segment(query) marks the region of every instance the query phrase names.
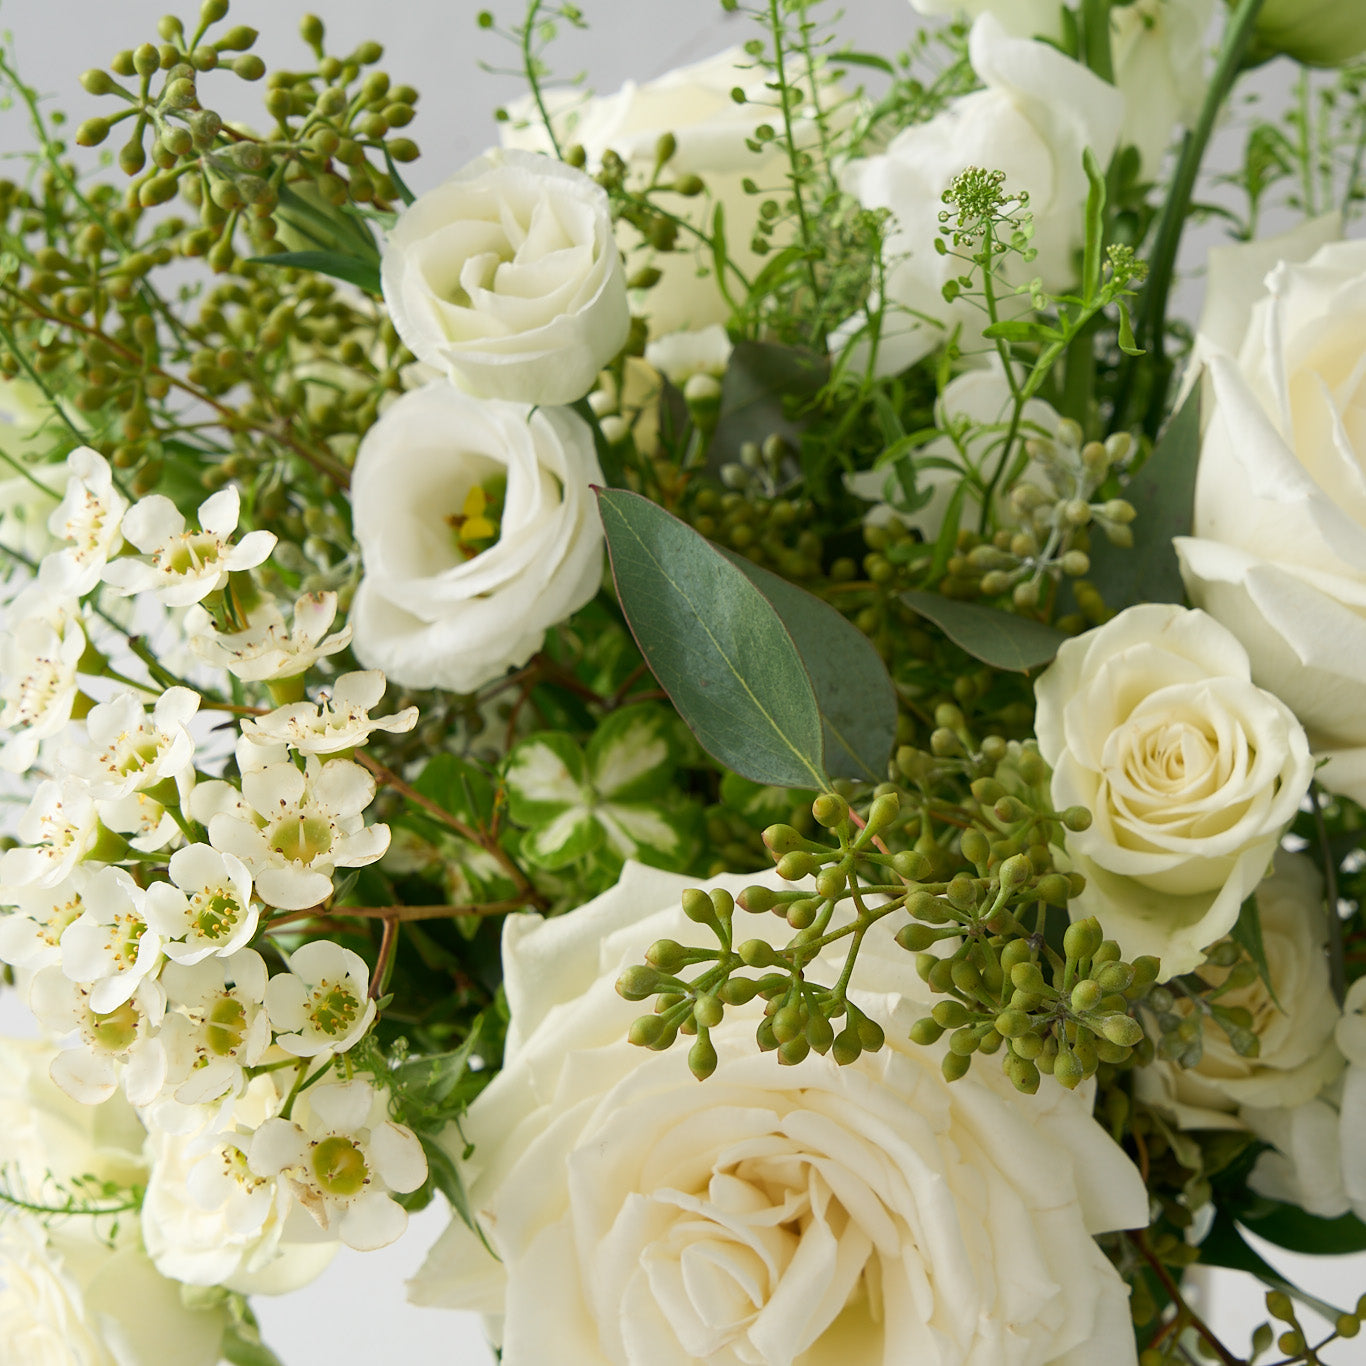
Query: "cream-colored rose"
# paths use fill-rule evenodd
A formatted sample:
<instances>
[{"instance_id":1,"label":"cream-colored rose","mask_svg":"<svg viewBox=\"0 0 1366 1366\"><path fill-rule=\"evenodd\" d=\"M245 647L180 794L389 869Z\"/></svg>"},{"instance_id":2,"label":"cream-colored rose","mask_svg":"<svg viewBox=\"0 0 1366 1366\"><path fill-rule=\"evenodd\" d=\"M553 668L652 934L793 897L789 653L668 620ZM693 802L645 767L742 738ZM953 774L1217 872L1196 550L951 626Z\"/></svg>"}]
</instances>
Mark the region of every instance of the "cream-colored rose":
<instances>
[{"instance_id":1,"label":"cream-colored rose","mask_svg":"<svg viewBox=\"0 0 1366 1366\"><path fill-rule=\"evenodd\" d=\"M0 1224L0 1358L13 1366L214 1366L227 1317L224 1310L193 1310L183 1307L179 1285L159 1275L138 1240L138 1218L131 1210L118 1218L75 1216L45 1224L10 1210ZM0 1167L6 1187L39 1203L57 1203L73 1193L72 1180L89 1174L124 1188L146 1181L147 1168L141 1151L146 1131L121 1094L99 1105L79 1105L54 1086L47 1071L57 1049L49 1042L2 1038L0 1042Z\"/></svg>"},{"instance_id":2,"label":"cream-colored rose","mask_svg":"<svg viewBox=\"0 0 1366 1366\"><path fill-rule=\"evenodd\" d=\"M1285 53L1304 63L1329 66L1345 64L1366 49L1366 7L1358 0L1267 0L1257 19L1255 34L1256 45L1265 53Z\"/></svg>"},{"instance_id":3,"label":"cream-colored rose","mask_svg":"<svg viewBox=\"0 0 1366 1366\"><path fill-rule=\"evenodd\" d=\"M455 1221L411 1287L419 1303L474 1308L499 1318L504 1365L681 1366L686 1362L885 1366L1027 1366L1135 1359L1124 1287L1090 1234L1146 1222L1146 1197L1135 1169L1090 1116L1090 1098L1050 1085L1025 1098L990 1064L949 1085L940 1071L940 1051L909 1044L906 1032L924 1005L895 994L856 998L886 1029L888 1047L843 1069L819 1053L790 1068L755 1050L759 1003L732 1009L711 1036L721 1062L702 1085L689 1074L684 1048L656 1054L632 1047L624 1037L635 1008L617 997L613 981L655 938L696 936L678 904L687 879L628 863L618 886L566 917L511 917L504 936L505 981L512 1015L504 1070L472 1106L463 1130L476 1147L469 1196L499 1261ZM872 987L917 980L885 922L865 940L859 973ZM707 883L737 892L754 881L777 885L772 871L755 878L728 875Z\"/></svg>"},{"instance_id":4,"label":"cream-colored rose","mask_svg":"<svg viewBox=\"0 0 1366 1366\"><path fill-rule=\"evenodd\" d=\"M493 151L405 208L386 238L381 265L384 298L400 337L419 359L446 374L454 384L479 397L546 405L572 403L589 392L599 371L617 355L626 339L629 321L624 272L614 239L607 195L589 176L552 158L518 151Z\"/></svg>"},{"instance_id":5,"label":"cream-colored rose","mask_svg":"<svg viewBox=\"0 0 1366 1366\"><path fill-rule=\"evenodd\" d=\"M1265 953L1275 995L1261 979L1218 998L1220 1007L1248 1009L1260 1047L1256 1058L1238 1055L1217 1023L1205 1022L1201 1063L1189 1070L1161 1060L1134 1072L1136 1091L1142 1098L1173 1113L1183 1128L1241 1128L1235 1112L1241 1107L1293 1107L1311 1100L1341 1068L1341 1057L1332 1039L1340 1015L1330 985L1326 952L1327 930L1321 877L1308 857L1279 849L1273 873L1255 891Z\"/></svg>"},{"instance_id":6,"label":"cream-colored rose","mask_svg":"<svg viewBox=\"0 0 1366 1366\"><path fill-rule=\"evenodd\" d=\"M476 400L441 381L401 396L364 435L350 484L354 529L364 568L350 616L355 654L368 667L382 669L392 682L409 687L440 687L467 693L524 662L539 648L547 629L591 600L601 583L603 534L589 486L602 480L590 429L573 411Z\"/></svg>"},{"instance_id":7,"label":"cream-colored rose","mask_svg":"<svg viewBox=\"0 0 1366 1366\"><path fill-rule=\"evenodd\" d=\"M909 127L892 140L884 154L850 162L843 172L844 187L867 208L889 208L895 225L886 242L885 314L877 359L878 374L895 373L925 356L962 326L965 350L977 349L973 340L988 320L979 301L962 296L950 304L944 300L943 286L965 270L961 261L936 252L944 192L959 173L970 167L1003 171L1006 193L1027 192L1034 226L1032 262L1010 257L1003 268L1012 284L1025 284L1038 276L1047 288L1066 289L1075 283L1077 249L1082 245L1088 184L1082 161L1088 146L1104 166L1115 148L1124 109L1123 96L1113 87L1048 44L1011 37L992 13L984 13L971 29L969 51L973 69L985 88L959 98L931 121ZM1022 301L1006 299L1006 309L1018 312Z\"/></svg>"},{"instance_id":8,"label":"cream-colored rose","mask_svg":"<svg viewBox=\"0 0 1366 1366\"><path fill-rule=\"evenodd\" d=\"M626 163L628 187L639 189L651 182L660 137L671 133L677 146L661 177L667 184L691 175L701 178L706 189L699 195L651 194L651 201L691 226L680 231L673 251L653 251L629 225L619 224L619 242L630 260L632 275L643 266L661 270L661 279L635 301L653 337L727 322L732 310L714 274L711 246L693 233L711 235L716 208L723 210L727 254L746 278L753 278L765 259L750 250L763 200L787 191L787 156L770 144L757 151L750 147L759 125L782 123L767 83L771 72L734 47L640 85L629 81L615 94L584 100L569 95L552 106L552 118L562 146L582 145L590 168L596 170L609 150ZM515 102L499 132L506 145L547 153L551 144L531 99ZM744 291L737 276L729 275L724 284L740 303ZM811 124L797 112L799 142L811 137ZM742 185L748 178L767 193L750 196ZM746 102L736 103L731 92L743 90Z\"/></svg>"},{"instance_id":9,"label":"cream-colored rose","mask_svg":"<svg viewBox=\"0 0 1366 1366\"><path fill-rule=\"evenodd\" d=\"M1162 980L1199 966L1205 948L1231 932L1244 900L1265 877L1282 834L1308 788L1314 770L1304 733L1284 703L1251 683L1247 656L1234 637L1205 614L1165 603L1130 607L1109 623L1063 644L1054 663L1037 680L1036 732L1042 754L1053 767L1052 796L1058 811L1080 804L1093 813L1090 828L1067 837L1067 851L1087 886L1068 908L1078 917L1095 915L1129 958L1150 953L1162 959Z\"/></svg>"},{"instance_id":10,"label":"cream-colored rose","mask_svg":"<svg viewBox=\"0 0 1366 1366\"><path fill-rule=\"evenodd\" d=\"M1221 334L1200 344L1207 361L1206 426L1196 485L1194 536L1176 541L1190 597L1236 635L1250 655L1255 681L1284 699L1304 724L1316 753L1329 760L1320 778L1331 789L1366 801L1366 243L1351 241L1322 246L1305 264L1282 263L1267 277L1267 293L1253 309L1236 358L1228 352L1230 324L1241 314L1236 300L1213 311Z\"/></svg>"},{"instance_id":11,"label":"cream-colored rose","mask_svg":"<svg viewBox=\"0 0 1366 1366\"><path fill-rule=\"evenodd\" d=\"M1249 1182L1262 1195L1296 1204L1309 1213L1332 1219L1350 1211L1366 1219L1366 1147L1360 1139L1366 1128L1366 978L1349 986L1334 1038L1346 1066L1344 1072L1318 1096L1302 1104L1263 1109L1245 1108L1241 1117L1273 1150L1260 1155Z\"/></svg>"}]
</instances>

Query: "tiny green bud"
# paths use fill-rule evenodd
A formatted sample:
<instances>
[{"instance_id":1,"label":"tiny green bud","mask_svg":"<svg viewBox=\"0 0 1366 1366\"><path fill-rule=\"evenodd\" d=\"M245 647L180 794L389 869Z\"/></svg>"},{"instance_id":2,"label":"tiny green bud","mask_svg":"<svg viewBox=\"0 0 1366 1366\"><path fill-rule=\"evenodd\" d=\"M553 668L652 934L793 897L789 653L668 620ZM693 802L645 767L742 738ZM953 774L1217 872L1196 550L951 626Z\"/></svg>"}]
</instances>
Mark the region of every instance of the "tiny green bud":
<instances>
[{"instance_id":1,"label":"tiny green bud","mask_svg":"<svg viewBox=\"0 0 1366 1366\"><path fill-rule=\"evenodd\" d=\"M980 870L985 871L990 858L990 848L988 840L981 830L972 827L964 831L960 839L960 849L964 858Z\"/></svg>"},{"instance_id":2,"label":"tiny green bud","mask_svg":"<svg viewBox=\"0 0 1366 1366\"><path fill-rule=\"evenodd\" d=\"M1101 1032L1108 1041L1120 1047L1133 1047L1143 1038L1143 1030L1139 1022L1129 1015L1115 1013L1106 1017L1101 1026Z\"/></svg>"},{"instance_id":3,"label":"tiny green bud","mask_svg":"<svg viewBox=\"0 0 1366 1366\"><path fill-rule=\"evenodd\" d=\"M1064 951L1068 960L1086 960L1092 958L1098 951L1103 941L1103 931L1094 916L1070 924L1064 936Z\"/></svg>"},{"instance_id":4,"label":"tiny green bud","mask_svg":"<svg viewBox=\"0 0 1366 1366\"><path fill-rule=\"evenodd\" d=\"M911 1041L922 1046L930 1046L937 1042L942 1036L944 1032L944 1027L931 1017L922 1017L911 1025L908 1036Z\"/></svg>"},{"instance_id":5,"label":"tiny green bud","mask_svg":"<svg viewBox=\"0 0 1366 1366\"><path fill-rule=\"evenodd\" d=\"M935 1022L945 1029L955 1029L963 1027L971 1017L963 1002L953 999L936 1002L931 1013Z\"/></svg>"},{"instance_id":6,"label":"tiny green bud","mask_svg":"<svg viewBox=\"0 0 1366 1366\"><path fill-rule=\"evenodd\" d=\"M778 1060L780 1064L786 1066L795 1065L805 1060L811 1050L810 1045L804 1036L798 1036L779 1044L778 1051Z\"/></svg>"},{"instance_id":7,"label":"tiny green bud","mask_svg":"<svg viewBox=\"0 0 1366 1366\"><path fill-rule=\"evenodd\" d=\"M1077 983L1073 989L1070 997L1072 1009L1078 1012L1088 1012L1096 1008L1105 993L1097 983L1089 978Z\"/></svg>"},{"instance_id":8,"label":"tiny green bud","mask_svg":"<svg viewBox=\"0 0 1366 1366\"><path fill-rule=\"evenodd\" d=\"M1038 965L1032 962L1021 962L1013 966L1010 971L1010 978L1013 986L1018 990L1038 995L1047 993L1047 986Z\"/></svg>"},{"instance_id":9,"label":"tiny green bud","mask_svg":"<svg viewBox=\"0 0 1366 1366\"><path fill-rule=\"evenodd\" d=\"M857 1018L857 1027L860 1041L865 1051L875 1052L882 1048L885 1041L885 1035L883 1029L875 1022L860 1014Z\"/></svg>"},{"instance_id":10,"label":"tiny green bud","mask_svg":"<svg viewBox=\"0 0 1366 1366\"><path fill-rule=\"evenodd\" d=\"M780 960L778 955L770 944L761 939L754 938L740 944L736 952L746 966L754 968L763 968L776 965Z\"/></svg>"},{"instance_id":11,"label":"tiny green bud","mask_svg":"<svg viewBox=\"0 0 1366 1366\"><path fill-rule=\"evenodd\" d=\"M636 965L626 968L617 979L616 986L617 993L627 1000L634 1001L644 1000L658 991L660 986L659 974L653 969L643 965Z\"/></svg>"},{"instance_id":12,"label":"tiny green bud","mask_svg":"<svg viewBox=\"0 0 1366 1366\"><path fill-rule=\"evenodd\" d=\"M160 69L160 54L157 47L149 43L145 43L138 46L133 52L132 56L133 64L136 74L144 78L148 78Z\"/></svg>"},{"instance_id":13,"label":"tiny green bud","mask_svg":"<svg viewBox=\"0 0 1366 1366\"><path fill-rule=\"evenodd\" d=\"M662 972L673 973L684 966L687 960L687 951L681 944L669 939L661 939L656 941L646 950L645 957L647 963Z\"/></svg>"},{"instance_id":14,"label":"tiny green bud","mask_svg":"<svg viewBox=\"0 0 1366 1366\"><path fill-rule=\"evenodd\" d=\"M79 125L75 137L77 144L83 146L96 146L104 142L110 132L110 125L108 120L102 117L97 116L87 119Z\"/></svg>"},{"instance_id":15,"label":"tiny green bud","mask_svg":"<svg viewBox=\"0 0 1366 1366\"><path fill-rule=\"evenodd\" d=\"M1033 866L1028 856L1023 854L1017 854L1005 860L998 871L998 876L1001 886L1008 890L1015 890L1027 883L1034 874Z\"/></svg>"},{"instance_id":16,"label":"tiny green bud","mask_svg":"<svg viewBox=\"0 0 1366 1366\"><path fill-rule=\"evenodd\" d=\"M805 1037L813 1050L822 1055L826 1054L834 1043L834 1031L828 1019L822 1013L814 1012L807 1021Z\"/></svg>"},{"instance_id":17,"label":"tiny green bud","mask_svg":"<svg viewBox=\"0 0 1366 1366\"><path fill-rule=\"evenodd\" d=\"M656 1015L646 1015L637 1018L629 1028L627 1037L630 1043L642 1047L652 1048L665 1033L666 1027L662 1018Z\"/></svg>"},{"instance_id":18,"label":"tiny green bud","mask_svg":"<svg viewBox=\"0 0 1366 1366\"><path fill-rule=\"evenodd\" d=\"M849 808L847 801L837 793L827 792L817 796L812 805L812 814L818 824L828 829L834 829L848 818Z\"/></svg>"},{"instance_id":19,"label":"tiny green bud","mask_svg":"<svg viewBox=\"0 0 1366 1366\"><path fill-rule=\"evenodd\" d=\"M816 890L820 897L826 899L835 899L842 895L848 886L848 873L838 867L829 867L820 872L817 876L815 882Z\"/></svg>"},{"instance_id":20,"label":"tiny green bud","mask_svg":"<svg viewBox=\"0 0 1366 1366\"><path fill-rule=\"evenodd\" d=\"M885 828L896 820L900 809L900 801L896 792L885 792L874 799L870 806L866 820L866 831L869 835Z\"/></svg>"},{"instance_id":21,"label":"tiny green bud","mask_svg":"<svg viewBox=\"0 0 1366 1366\"><path fill-rule=\"evenodd\" d=\"M1128 991L1134 980L1135 972L1133 966L1120 962L1106 964L1094 973L1094 980L1106 995Z\"/></svg>"},{"instance_id":22,"label":"tiny green bud","mask_svg":"<svg viewBox=\"0 0 1366 1366\"><path fill-rule=\"evenodd\" d=\"M916 921L902 927L895 936L895 942L904 949L911 952L923 952L938 940L938 935L929 927Z\"/></svg>"},{"instance_id":23,"label":"tiny green bud","mask_svg":"<svg viewBox=\"0 0 1366 1366\"><path fill-rule=\"evenodd\" d=\"M227 15L229 8L229 0L203 0L200 12L201 25L206 26L220 21Z\"/></svg>"},{"instance_id":24,"label":"tiny green bud","mask_svg":"<svg viewBox=\"0 0 1366 1366\"><path fill-rule=\"evenodd\" d=\"M81 75L80 82L87 93L97 96L113 93L117 87L115 82L105 71L98 68L93 68L86 71Z\"/></svg>"},{"instance_id":25,"label":"tiny green bud","mask_svg":"<svg viewBox=\"0 0 1366 1366\"><path fill-rule=\"evenodd\" d=\"M748 912L759 914L772 910L778 901L777 895L772 889L759 885L753 885L742 890L738 898L738 903L742 909Z\"/></svg>"},{"instance_id":26,"label":"tiny green bud","mask_svg":"<svg viewBox=\"0 0 1366 1366\"><path fill-rule=\"evenodd\" d=\"M700 1034L690 1049L688 1055L688 1066L694 1077L700 1081L704 1081L713 1074L717 1065L717 1053L706 1034Z\"/></svg>"},{"instance_id":27,"label":"tiny green bud","mask_svg":"<svg viewBox=\"0 0 1366 1366\"><path fill-rule=\"evenodd\" d=\"M757 991L757 984L751 979L739 977L731 977L717 989L717 998L725 1004L735 1006L744 1005L754 998Z\"/></svg>"},{"instance_id":28,"label":"tiny green bud","mask_svg":"<svg viewBox=\"0 0 1366 1366\"><path fill-rule=\"evenodd\" d=\"M1029 1032L1032 1023L1029 1016L1020 1010L1009 1009L998 1015L994 1022L994 1028L1006 1039L1017 1039Z\"/></svg>"},{"instance_id":29,"label":"tiny green bud","mask_svg":"<svg viewBox=\"0 0 1366 1366\"><path fill-rule=\"evenodd\" d=\"M231 65L233 72L244 80L251 81L259 80L265 73L266 67L262 59L254 53L246 53L234 59Z\"/></svg>"},{"instance_id":30,"label":"tiny green bud","mask_svg":"<svg viewBox=\"0 0 1366 1366\"><path fill-rule=\"evenodd\" d=\"M976 907L978 899L978 888L974 879L966 873L959 872L950 882L946 890L946 896L952 906L961 911L971 911Z\"/></svg>"},{"instance_id":31,"label":"tiny green bud","mask_svg":"<svg viewBox=\"0 0 1366 1366\"><path fill-rule=\"evenodd\" d=\"M1074 1052L1060 1050L1053 1062L1052 1076L1068 1090L1074 1090L1086 1078L1084 1069Z\"/></svg>"},{"instance_id":32,"label":"tiny green bud","mask_svg":"<svg viewBox=\"0 0 1366 1366\"><path fill-rule=\"evenodd\" d=\"M947 1081L952 1082L959 1080L969 1072L971 1064L971 1054L962 1054L951 1051L944 1054L941 1060L941 1071Z\"/></svg>"},{"instance_id":33,"label":"tiny green bud","mask_svg":"<svg viewBox=\"0 0 1366 1366\"><path fill-rule=\"evenodd\" d=\"M685 915L696 924L711 924L715 918L715 910L711 899L706 892L695 888L689 888L682 893L681 902Z\"/></svg>"},{"instance_id":34,"label":"tiny green bud","mask_svg":"<svg viewBox=\"0 0 1366 1366\"><path fill-rule=\"evenodd\" d=\"M707 1029L715 1028L721 1024L724 1017L724 1007L718 998L713 995L699 997L695 1004L693 1015L698 1026Z\"/></svg>"},{"instance_id":35,"label":"tiny green bud","mask_svg":"<svg viewBox=\"0 0 1366 1366\"><path fill-rule=\"evenodd\" d=\"M776 824L765 829L762 834L762 840L771 853L778 857L803 848L807 842L792 826L785 824Z\"/></svg>"},{"instance_id":36,"label":"tiny green bud","mask_svg":"<svg viewBox=\"0 0 1366 1366\"><path fill-rule=\"evenodd\" d=\"M221 51L245 51L253 46L258 36L258 30L245 25L240 25L232 28L215 42L215 46Z\"/></svg>"},{"instance_id":37,"label":"tiny green bud","mask_svg":"<svg viewBox=\"0 0 1366 1366\"><path fill-rule=\"evenodd\" d=\"M1025 1033L1010 1040L1010 1050L1018 1056L1027 1060L1033 1061L1038 1059L1044 1051L1044 1040L1036 1033Z\"/></svg>"},{"instance_id":38,"label":"tiny green bud","mask_svg":"<svg viewBox=\"0 0 1366 1366\"><path fill-rule=\"evenodd\" d=\"M930 863L923 854L915 850L906 850L898 853L893 857L892 864L893 871L901 878L908 881L921 881L931 873Z\"/></svg>"},{"instance_id":39,"label":"tiny green bud","mask_svg":"<svg viewBox=\"0 0 1366 1366\"><path fill-rule=\"evenodd\" d=\"M1037 1093L1040 1083L1040 1072L1034 1062L1023 1058L1012 1052L1007 1052L1002 1063L1004 1072L1018 1091L1030 1095Z\"/></svg>"},{"instance_id":40,"label":"tiny green bud","mask_svg":"<svg viewBox=\"0 0 1366 1366\"><path fill-rule=\"evenodd\" d=\"M300 22L300 36L309 46L317 48L323 41L325 32L323 21L316 15L310 13L303 16Z\"/></svg>"},{"instance_id":41,"label":"tiny green bud","mask_svg":"<svg viewBox=\"0 0 1366 1366\"><path fill-rule=\"evenodd\" d=\"M787 881L798 881L809 877L819 869L820 865L812 855L804 851L796 850L783 854L775 867L779 877Z\"/></svg>"},{"instance_id":42,"label":"tiny green bud","mask_svg":"<svg viewBox=\"0 0 1366 1366\"><path fill-rule=\"evenodd\" d=\"M852 1026L847 1026L836 1035L832 1049L832 1054L839 1066L848 1066L855 1062L863 1051L857 1030Z\"/></svg>"}]
</instances>

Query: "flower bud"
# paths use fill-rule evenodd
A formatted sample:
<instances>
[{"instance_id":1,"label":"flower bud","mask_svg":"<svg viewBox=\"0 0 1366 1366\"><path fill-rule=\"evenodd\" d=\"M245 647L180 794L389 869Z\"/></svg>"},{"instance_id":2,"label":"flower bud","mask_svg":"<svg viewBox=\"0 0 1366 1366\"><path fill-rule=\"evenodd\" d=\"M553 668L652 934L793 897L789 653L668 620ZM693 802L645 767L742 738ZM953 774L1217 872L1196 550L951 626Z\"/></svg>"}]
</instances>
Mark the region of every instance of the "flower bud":
<instances>
[{"instance_id":1,"label":"flower bud","mask_svg":"<svg viewBox=\"0 0 1366 1366\"><path fill-rule=\"evenodd\" d=\"M941 1061L941 1070L946 1080L953 1083L966 1075L971 1065L971 1054L961 1054L950 1051L945 1053Z\"/></svg>"},{"instance_id":2,"label":"flower bud","mask_svg":"<svg viewBox=\"0 0 1366 1366\"><path fill-rule=\"evenodd\" d=\"M1103 931L1094 916L1070 924L1064 936L1064 951L1068 960L1084 960L1092 958L1098 951L1103 941Z\"/></svg>"},{"instance_id":3,"label":"flower bud","mask_svg":"<svg viewBox=\"0 0 1366 1366\"><path fill-rule=\"evenodd\" d=\"M1139 1022L1129 1015L1115 1013L1108 1016L1100 1026L1101 1034L1111 1043L1121 1047L1131 1048L1138 1043L1143 1036L1143 1029Z\"/></svg>"},{"instance_id":4,"label":"flower bud","mask_svg":"<svg viewBox=\"0 0 1366 1366\"><path fill-rule=\"evenodd\" d=\"M938 935L929 927L916 921L902 927L895 936L895 942L904 949L911 952L921 952L930 948L938 940Z\"/></svg>"},{"instance_id":5,"label":"flower bud","mask_svg":"<svg viewBox=\"0 0 1366 1366\"><path fill-rule=\"evenodd\" d=\"M819 795L812 804L812 814L819 825L832 830L848 818L849 811L848 803L844 798L834 792L827 792Z\"/></svg>"},{"instance_id":6,"label":"flower bud","mask_svg":"<svg viewBox=\"0 0 1366 1366\"><path fill-rule=\"evenodd\" d=\"M668 939L661 939L656 941L646 950L645 957L648 964L665 973L673 973L685 965L687 958L687 950L675 941Z\"/></svg>"},{"instance_id":7,"label":"flower bud","mask_svg":"<svg viewBox=\"0 0 1366 1366\"><path fill-rule=\"evenodd\" d=\"M693 1075L700 1081L706 1080L715 1070L718 1062L716 1050L706 1035L700 1035L688 1052L688 1066Z\"/></svg>"},{"instance_id":8,"label":"flower bud","mask_svg":"<svg viewBox=\"0 0 1366 1366\"><path fill-rule=\"evenodd\" d=\"M643 965L635 965L625 969L617 979L616 990L625 1000L638 1001L646 999L657 992L661 985L658 973L650 967Z\"/></svg>"},{"instance_id":9,"label":"flower bud","mask_svg":"<svg viewBox=\"0 0 1366 1366\"><path fill-rule=\"evenodd\" d=\"M628 1029L628 1041L637 1046L652 1048L666 1032L666 1025L662 1018L656 1015L646 1015L637 1018Z\"/></svg>"}]
</instances>

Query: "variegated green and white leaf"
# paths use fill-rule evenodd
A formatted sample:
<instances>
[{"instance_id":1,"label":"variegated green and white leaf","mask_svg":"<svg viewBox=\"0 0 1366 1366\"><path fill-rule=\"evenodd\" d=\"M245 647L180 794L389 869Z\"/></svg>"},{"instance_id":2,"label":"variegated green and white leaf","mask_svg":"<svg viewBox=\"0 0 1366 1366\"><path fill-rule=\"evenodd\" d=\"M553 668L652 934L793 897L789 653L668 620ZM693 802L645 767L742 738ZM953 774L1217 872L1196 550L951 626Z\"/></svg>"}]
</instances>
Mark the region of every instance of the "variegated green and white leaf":
<instances>
[{"instance_id":1,"label":"variegated green and white leaf","mask_svg":"<svg viewBox=\"0 0 1366 1366\"><path fill-rule=\"evenodd\" d=\"M530 829L523 840L521 850L524 856L543 867L552 869L564 867L582 858L602 843L604 830L589 806L575 806L566 808Z\"/></svg>"},{"instance_id":2,"label":"variegated green and white leaf","mask_svg":"<svg viewBox=\"0 0 1366 1366\"><path fill-rule=\"evenodd\" d=\"M686 812L670 811L654 805L609 803L601 806L596 814L604 830L608 847L623 858L635 858L647 862L660 862L671 865L679 856L685 846Z\"/></svg>"},{"instance_id":3,"label":"variegated green and white leaf","mask_svg":"<svg viewBox=\"0 0 1366 1366\"><path fill-rule=\"evenodd\" d=\"M667 792L672 785L675 756L671 732L674 719L666 709L651 703L644 703L612 712L601 724L588 742L587 759L589 780L599 797L614 801L635 802Z\"/></svg>"},{"instance_id":4,"label":"variegated green and white leaf","mask_svg":"<svg viewBox=\"0 0 1366 1366\"><path fill-rule=\"evenodd\" d=\"M572 737L560 732L544 732L530 737L516 746L509 756L505 777L509 808L513 819L522 825L539 825L568 810L588 808L592 803L592 791L588 783L584 755Z\"/></svg>"}]
</instances>

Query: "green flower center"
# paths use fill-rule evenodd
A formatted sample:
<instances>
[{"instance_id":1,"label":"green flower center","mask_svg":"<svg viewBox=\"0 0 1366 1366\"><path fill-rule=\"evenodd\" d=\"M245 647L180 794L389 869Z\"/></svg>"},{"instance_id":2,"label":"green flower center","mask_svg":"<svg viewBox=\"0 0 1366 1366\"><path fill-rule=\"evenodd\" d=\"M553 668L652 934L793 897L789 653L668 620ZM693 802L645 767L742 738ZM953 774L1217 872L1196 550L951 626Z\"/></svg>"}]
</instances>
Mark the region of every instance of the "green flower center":
<instances>
[{"instance_id":1,"label":"green flower center","mask_svg":"<svg viewBox=\"0 0 1366 1366\"><path fill-rule=\"evenodd\" d=\"M315 816L300 814L285 818L276 825L271 845L273 850L289 860L307 864L331 849L333 841L331 823Z\"/></svg>"},{"instance_id":2,"label":"green flower center","mask_svg":"<svg viewBox=\"0 0 1366 1366\"><path fill-rule=\"evenodd\" d=\"M182 534L162 549L158 557L158 566L164 573L182 575L201 572L207 565L215 562L220 558L221 546L217 537L202 532Z\"/></svg>"},{"instance_id":3,"label":"green flower center","mask_svg":"<svg viewBox=\"0 0 1366 1366\"><path fill-rule=\"evenodd\" d=\"M315 1030L330 1037L342 1035L354 1024L360 1013L361 1003L346 981L332 983L324 980L314 989L311 1000L310 1016Z\"/></svg>"},{"instance_id":4,"label":"green flower center","mask_svg":"<svg viewBox=\"0 0 1366 1366\"><path fill-rule=\"evenodd\" d=\"M217 1056L231 1056L242 1044L247 1032L247 1021L245 1009L239 1001L229 996L224 996L216 1000L207 1015L205 1033L206 1046Z\"/></svg>"},{"instance_id":5,"label":"green flower center","mask_svg":"<svg viewBox=\"0 0 1366 1366\"><path fill-rule=\"evenodd\" d=\"M93 1040L99 1047L110 1052L122 1052L133 1044L137 1037L138 1014L131 1002L125 1002L110 1012L102 1015L92 1012L90 1030Z\"/></svg>"},{"instance_id":6,"label":"green flower center","mask_svg":"<svg viewBox=\"0 0 1366 1366\"><path fill-rule=\"evenodd\" d=\"M190 899L189 918L193 930L205 939L218 940L227 936L236 925L241 913L241 907L237 900L227 889L221 887L198 892Z\"/></svg>"},{"instance_id":7,"label":"green flower center","mask_svg":"<svg viewBox=\"0 0 1366 1366\"><path fill-rule=\"evenodd\" d=\"M312 1152L311 1163L314 1176L322 1190L329 1195L347 1197L357 1195L368 1182L368 1167L363 1155L354 1142L342 1136L333 1136L318 1143Z\"/></svg>"}]
</instances>

